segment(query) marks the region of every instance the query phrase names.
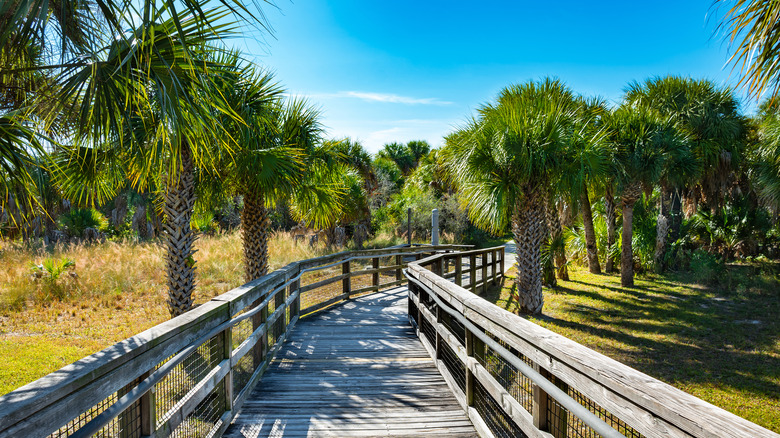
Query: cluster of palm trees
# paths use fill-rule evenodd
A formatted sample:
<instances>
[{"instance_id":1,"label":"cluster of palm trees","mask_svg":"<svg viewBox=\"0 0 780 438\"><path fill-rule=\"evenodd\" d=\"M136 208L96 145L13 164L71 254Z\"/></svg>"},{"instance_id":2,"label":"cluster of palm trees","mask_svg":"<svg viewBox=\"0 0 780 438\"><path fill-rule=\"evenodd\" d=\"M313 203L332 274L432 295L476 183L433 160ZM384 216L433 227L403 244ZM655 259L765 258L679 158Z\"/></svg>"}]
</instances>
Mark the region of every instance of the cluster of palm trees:
<instances>
[{"instance_id":1,"label":"cluster of palm trees","mask_svg":"<svg viewBox=\"0 0 780 438\"><path fill-rule=\"evenodd\" d=\"M17 221L48 212L35 192L35 175L46 174L52 188L79 205L109 201L124 186L156 194L164 220L163 233L171 315L180 315L192 306L195 283L195 234L190 225L198 193L211 193L211 197L243 195L243 240L247 282L267 273L268 209L281 199L290 204L296 218L322 226L339 216L348 168L333 146L323 142L318 111L303 100L287 98L270 73L242 59L241 55L223 43L242 23L267 27L258 4L237 0L139 1L119 0L14 0L0 5L0 214Z\"/></svg>"},{"instance_id":2,"label":"cluster of palm trees","mask_svg":"<svg viewBox=\"0 0 780 438\"><path fill-rule=\"evenodd\" d=\"M451 177L467 204L470 218L477 226L499 232L511 226L517 247L517 296L519 307L524 312L539 313L543 307L542 285L544 280L543 247L550 252L549 265L557 265L558 278L566 278L566 254L560 239L562 235L560 209L580 210L587 246L587 261L590 272L601 273L590 196L596 191L604 199L608 232L608 252L616 241L616 207L622 208L622 228L620 273L622 286L633 286L634 262L632 243L633 207L645 192L660 191L656 269L662 270L669 242L679 234L683 202L695 211L698 204L714 207L721 206L733 183L748 141L749 121L738 113L738 105L731 90L718 87L709 81L670 76L630 84L620 105L609 109L604 101L578 96L559 80L549 78L505 87L494 101L482 105L472 119L446 138L446 144L441 153ZM607 256L606 271L615 271L614 262Z\"/></svg>"}]
</instances>

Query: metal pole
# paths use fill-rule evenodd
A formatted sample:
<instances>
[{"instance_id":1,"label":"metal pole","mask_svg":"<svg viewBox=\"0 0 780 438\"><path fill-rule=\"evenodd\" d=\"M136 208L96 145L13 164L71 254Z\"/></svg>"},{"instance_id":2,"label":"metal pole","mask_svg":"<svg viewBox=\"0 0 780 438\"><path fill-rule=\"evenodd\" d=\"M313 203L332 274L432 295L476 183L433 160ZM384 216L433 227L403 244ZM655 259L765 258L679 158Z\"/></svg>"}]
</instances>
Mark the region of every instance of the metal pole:
<instances>
[{"instance_id":1,"label":"metal pole","mask_svg":"<svg viewBox=\"0 0 780 438\"><path fill-rule=\"evenodd\" d=\"M411 246L412 242L411 227L411 223L412 209L408 207L407 212L407 235L408 245Z\"/></svg>"},{"instance_id":2,"label":"metal pole","mask_svg":"<svg viewBox=\"0 0 780 438\"><path fill-rule=\"evenodd\" d=\"M432 240L431 242L433 246L439 245L439 213L438 209L432 209L432 225L431 236Z\"/></svg>"}]
</instances>

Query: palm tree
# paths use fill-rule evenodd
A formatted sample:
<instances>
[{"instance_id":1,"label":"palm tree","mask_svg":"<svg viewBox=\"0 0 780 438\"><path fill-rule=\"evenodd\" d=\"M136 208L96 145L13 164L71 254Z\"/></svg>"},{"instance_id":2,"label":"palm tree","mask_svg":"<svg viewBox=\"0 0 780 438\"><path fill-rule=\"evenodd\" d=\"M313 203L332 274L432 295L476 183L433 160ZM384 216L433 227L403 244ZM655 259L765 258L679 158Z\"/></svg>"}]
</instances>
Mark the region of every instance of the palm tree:
<instances>
[{"instance_id":1,"label":"palm tree","mask_svg":"<svg viewBox=\"0 0 780 438\"><path fill-rule=\"evenodd\" d=\"M775 105L765 102L759 113L758 140L752 159L751 178L761 200L776 211L780 208L780 170L780 116Z\"/></svg>"},{"instance_id":2,"label":"palm tree","mask_svg":"<svg viewBox=\"0 0 780 438\"><path fill-rule=\"evenodd\" d=\"M682 147L683 141L671 121L661 119L653 112L645 108L625 104L610 113L605 119L608 132L608 140L613 150L613 180L619 191L623 218L621 262L621 284L625 287L633 287L633 250L632 246L633 232L633 207L644 191L649 191L659 179L667 156Z\"/></svg>"},{"instance_id":3,"label":"palm tree","mask_svg":"<svg viewBox=\"0 0 780 438\"><path fill-rule=\"evenodd\" d=\"M663 117L669 118L686 138L686 149L671 160L667 160L660 179L661 193L659 200L658 236L655 266L657 270L663 270L663 262L669 241L674 241L678 238L681 224L682 195L687 194L688 201L695 204L701 199L711 210L721 207L724 193L732 185L733 171L738 166L745 147L745 119L738 113L738 103L730 89L719 87L707 80L697 80L675 76L651 78L642 83L635 82L629 85L624 99L634 105L640 105L657 112Z\"/></svg>"},{"instance_id":4,"label":"palm tree","mask_svg":"<svg viewBox=\"0 0 780 438\"><path fill-rule=\"evenodd\" d=\"M780 4L773 1L745 0L730 0L717 30L724 33L734 51L729 60L735 69L739 66L741 76L739 83L747 88L750 95L759 99L765 92L769 93L769 98L773 100L777 97L780 86L780 65L776 62L780 56L780 29L778 25L780 14ZM715 0L713 6L727 2L724 0Z\"/></svg>"},{"instance_id":5,"label":"palm tree","mask_svg":"<svg viewBox=\"0 0 780 438\"><path fill-rule=\"evenodd\" d=\"M545 234L545 208L553 180L563 167L562 152L570 141L571 127L577 114L574 95L562 82L548 78L541 81L509 86L501 91L496 102L482 105L478 110L478 116L467 123L465 127L447 136L442 155L466 202L470 219L479 227L495 232L503 231L511 223L517 247L517 272L516 283L520 311L539 314L543 306L541 259L541 247Z\"/></svg>"},{"instance_id":6,"label":"palm tree","mask_svg":"<svg viewBox=\"0 0 780 438\"><path fill-rule=\"evenodd\" d=\"M225 138L223 126L213 116L214 109L237 118L218 93L210 92L211 73L216 67L209 54L217 50L211 44L221 30L230 31L226 24L216 24L227 12L219 9L204 11L207 21L188 15L170 15L168 10L153 10L148 20L93 54L94 62L84 66L74 65L63 75L57 100L75 108L76 127L72 135L74 146L67 160L81 170L96 169L107 163L109 169L122 168L134 187L143 190L150 179L159 180L162 209L165 217L163 239L169 291L169 309L173 317L192 308L195 266L193 243L197 237L190 226L195 200L195 173L214 165L215 157L230 154L235 147L235 142L213 140ZM66 186L73 199L84 198L94 185ZM93 170L85 175L95 175L94 182L99 185L100 173ZM103 193L113 196L110 183Z\"/></svg>"},{"instance_id":7,"label":"palm tree","mask_svg":"<svg viewBox=\"0 0 780 438\"><path fill-rule=\"evenodd\" d=\"M283 100L283 89L275 82L273 75L252 65L243 66L238 52L230 52L221 57L218 78L214 83L215 92L223 96L237 117L215 115L226 128L225 137L233 138L238 145L233 154L223 156L217 166L200 173L201 182L213 193L242 196L244 205L241 221L246 282L256 279L268 273L268 248L270 225L267 209L282 201L290 204L295 219L308 221L318 226L332 223L340 211L341 186L338 179L342 167L334 164L335 154L331 153L332 145L322 145L322 128L319 122L319 111L300 99Z\"/></svg>"}]
</instances>

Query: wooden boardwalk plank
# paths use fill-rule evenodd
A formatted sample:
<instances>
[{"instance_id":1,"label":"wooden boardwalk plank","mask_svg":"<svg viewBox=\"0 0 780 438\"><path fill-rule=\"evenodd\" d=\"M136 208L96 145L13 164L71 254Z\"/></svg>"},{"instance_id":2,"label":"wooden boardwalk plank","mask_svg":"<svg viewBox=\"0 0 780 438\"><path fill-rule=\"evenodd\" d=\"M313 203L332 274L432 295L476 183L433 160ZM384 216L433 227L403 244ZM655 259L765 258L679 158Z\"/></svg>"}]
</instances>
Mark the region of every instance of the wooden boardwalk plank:
<instances>
[{"instance_id":1,"label":"wooden boardwalk plank","mask_svg":"<svg viewBox=\"0 0 780 438\"><path fill-rule=\"evenodd\" d=\"M408 323L406 304L406 287L364 296L333 307L321 313L299 321L281 351L224 435L231 438L282 437L394 437L441 436L461 438L478 436L474 428Z\"/></svg>"}]
</instances>

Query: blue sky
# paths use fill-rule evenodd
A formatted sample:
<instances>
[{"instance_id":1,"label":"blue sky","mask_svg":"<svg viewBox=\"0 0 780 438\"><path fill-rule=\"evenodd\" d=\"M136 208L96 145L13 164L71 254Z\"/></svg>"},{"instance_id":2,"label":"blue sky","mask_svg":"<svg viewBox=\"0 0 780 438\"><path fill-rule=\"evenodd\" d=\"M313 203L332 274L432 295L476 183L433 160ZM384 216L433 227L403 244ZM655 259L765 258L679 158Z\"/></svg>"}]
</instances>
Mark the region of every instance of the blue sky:
<instances>
[{"instance_id":1,"label":"blue sky","mask_svg":"<svg viewBox=\"0 0 780 438\"><path fill-rule=\"evenodd\" d=\"M718 20L709 0L634 2L626 1L592 2L573 1L543 2L484 0L480 2L439 1L277 0L277 9L265 9L275 36L269 37L256 32L237 43L251 59L272 70L292 95L306 96L323 110L323 121L331 138L348 136L360 140L370 152L375 152L386 142L425 139L435 146L482 103L491 100L505 85L549 76L559 77L578 93L600 96L617 103L627 82L668 74L707 78L724 85L737 82L726 65L728 46L713 33Z\"/></svg>"}]
</instances>

